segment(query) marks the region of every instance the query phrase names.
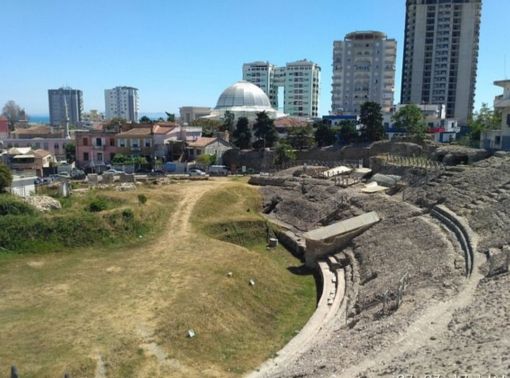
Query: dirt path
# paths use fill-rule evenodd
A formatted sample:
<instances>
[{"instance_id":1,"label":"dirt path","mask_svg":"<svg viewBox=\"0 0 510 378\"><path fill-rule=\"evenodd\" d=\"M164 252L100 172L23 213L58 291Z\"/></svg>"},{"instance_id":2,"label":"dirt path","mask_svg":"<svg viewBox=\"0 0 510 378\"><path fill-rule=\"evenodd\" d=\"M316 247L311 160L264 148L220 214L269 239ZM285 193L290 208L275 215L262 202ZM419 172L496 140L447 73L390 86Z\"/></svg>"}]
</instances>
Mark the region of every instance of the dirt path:
<instances>
[{"instance_id":1,"label":"dirt path","mask_svg":"<svg viewBox=\"0 0 510 378\"><path fill-rule=\"evenodd\" d=\"M190 219L195 205L205 193L213 189L219 188L223 186L227 186L231 183L227 180L217 179L212 180L194 182L193 185L187 185L182 187L178 187L177 190L179 192L181 200L170 218L168 226L168 230L157 242L157 249L168 246L168 243L174 243L179 239L185 238L191 235L191 228Z\"/></svg>"}]
</instances>

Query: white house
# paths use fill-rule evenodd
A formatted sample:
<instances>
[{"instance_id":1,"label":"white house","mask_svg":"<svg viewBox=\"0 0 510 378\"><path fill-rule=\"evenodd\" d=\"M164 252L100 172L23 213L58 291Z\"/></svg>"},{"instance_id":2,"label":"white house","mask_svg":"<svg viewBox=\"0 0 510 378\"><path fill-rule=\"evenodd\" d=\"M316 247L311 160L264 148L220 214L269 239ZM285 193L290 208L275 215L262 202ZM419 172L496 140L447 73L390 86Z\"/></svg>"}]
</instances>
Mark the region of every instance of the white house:
<instances>
[{"instance_id":1,"label":"white house","mask_svg":"<svg viewBox=\"0 0 510 378\"><path fill-rule=\"evenodd\" d=\"M501 112L502 118L501 128L497 130L489 130L481 133L480 148L491 150L503 150L510 151L510 80L503 80L499 81L495 81L494 84L503 88L503 94L495 97L494 106L495 110L499 110Z\"/></svg>"}]
</instances>

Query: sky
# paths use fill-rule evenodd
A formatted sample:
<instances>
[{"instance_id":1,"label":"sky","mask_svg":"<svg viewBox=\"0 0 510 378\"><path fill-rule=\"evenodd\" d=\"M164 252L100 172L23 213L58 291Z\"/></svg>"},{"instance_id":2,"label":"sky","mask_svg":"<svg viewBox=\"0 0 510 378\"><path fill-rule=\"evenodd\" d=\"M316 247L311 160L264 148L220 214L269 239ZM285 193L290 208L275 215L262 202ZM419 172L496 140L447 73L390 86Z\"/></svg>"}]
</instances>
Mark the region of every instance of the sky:
<instances>
[{"instance_id":1,"label":"sky","mask_svg":"<svg viewBox=\"0 0 510 378\"><path fill-rule=\"evenodd\" d=\"M84 110L95 109L104 110L104 89L122 85L133 86L139 88L140 112L176 112L182 106L214 106L223 89L242 78L242 63L263 60L278 65L305 58L318 63L322 69L319 114L327 114L331 105L332 46L334 40L342 40L347 33L358 30L378 30L397 40L398 46L395 101L399 102L406 0L261 0L253 1L229 0L8 0L3 2L0 26L0 106L13 99L31 115L48 114L47 90L67 86L83 90ZM507 78L510 73L510 30L508 23L510 0L483 0L478 73L475 108L479 108L482 102L490 103L501 90L493 85L493 81Z\"/></svg>"}]
</instances>

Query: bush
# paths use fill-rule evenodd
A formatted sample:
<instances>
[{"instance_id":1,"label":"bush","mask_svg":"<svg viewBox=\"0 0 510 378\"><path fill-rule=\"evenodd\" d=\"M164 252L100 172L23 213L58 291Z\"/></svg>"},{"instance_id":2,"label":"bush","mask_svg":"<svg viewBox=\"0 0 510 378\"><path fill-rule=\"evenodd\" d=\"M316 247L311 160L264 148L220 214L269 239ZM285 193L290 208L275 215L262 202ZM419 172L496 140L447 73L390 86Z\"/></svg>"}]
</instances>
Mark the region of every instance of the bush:
<instances>
[{"instance_id":1,"label":"bush","mask_svg":"<svg viewBox=\"0 0 510 378\"><path fill-rule=\"evenodd\" d=\"M134 214L132 210L132 209L127 208L129 209L124 209L122 212L122 216L125 221L130 221L134 219Z\"/></svg>"},{"instance_id":2,"label":"bush","mask_svg":"<svg viewBox=\"0 0 510 378\"><path fill-rule=\"evenodd\" d=\"M138 200L138 201L140 205L144 205L147 201L147 197L144 194L140 194L137 196Z\"/></svg>"},{"instance_id":3,"label":"bush","mask_svg":"<svg viewBox=\"0 0 510 378\"><path fill-rule=\"evenodd\" d=\"M0 216L7 215L30 215L36 212L34 208L26 203L19 200L12 196L8 195L2 195L0 198Z\"/></svg>"},{"instance_id":4,"label":"bush","mask_svg":"<svg viewBox=\"0 0 510 378\"><path fill-rule=\"evenodd\" d=\"M107 209L108 207L108 203L106 199L102 197L97 197L93 199L92 199L90 203L88 204L87 209L88 211L93 212L99 212Z\"/></svg>"},{"instance_id":5,"label":"bush","mask_svg":"<svg viewBox=\"0 0 510 378\"><path fill-rule=\"evenodd\" d=\"M11 186L12 181L12 175L8 167L1 163L0 164L0 193L6 191L4 190Z\"/></svg>"}]
</instances>

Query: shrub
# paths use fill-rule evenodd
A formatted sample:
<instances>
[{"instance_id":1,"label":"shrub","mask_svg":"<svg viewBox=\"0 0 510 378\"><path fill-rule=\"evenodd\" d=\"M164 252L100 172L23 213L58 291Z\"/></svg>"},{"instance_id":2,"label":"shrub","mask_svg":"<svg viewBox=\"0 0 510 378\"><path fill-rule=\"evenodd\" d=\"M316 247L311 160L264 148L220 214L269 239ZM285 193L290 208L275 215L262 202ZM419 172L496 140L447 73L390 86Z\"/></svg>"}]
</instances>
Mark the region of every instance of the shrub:
<instances>
[{"instance_id":1,"label":"shrub","mask_svg":"<svg viewBox=\"0 0 510 378\"><path fill-rule=\"evenodd\" d=\"M106 199L102 197L97 197L93 199L92 199L90 203L88 204L87 209L88 211L93 212L99 212L107 209L108 207L108 203Z\"/></svg>"},{"instance_id":2,"label":"shrub","mask_svg":"<svg viewBox=\"0 0 510 378\"><path fill-rule=\"evenodd\" d=\"M147 197L143 194L140 194L136 197L138 197L138 201L140 205L144 205L147 201Z\"/></svg>"},{"instance_id":3,"label":"shrub","mask_svg":"<svg viewBox=\"0 0 510 378\"><path fill-rule=\"evenodd\" d=\"M11 186L12 181L12 175L8 167L1 163L0 164L0 193L6 191L4 190Z\"/></svg>"},{"instance_id":4,"label":"shrub","mask_svg":"<svg viewBox=\"0 0 510 378\"><path fill-rule=\"evenodd\" d=\"M127 208L129 209L124 209L122 212L122 216L125 221L130 221L134 219L134 214L132 210L132 209Z\"/></svg>"},{"instance_id":5,"label":"shrub","mask_svg":"<svg viewBox=\"0 0 510 378\"><path fill-rule=\"evenodd\" d=\"M35 213L35 209L31 206L26 203L19 200L12 196L8 195L0 196L0 216L5 215L30 215Z\"/></svg>"}]
</instances>

